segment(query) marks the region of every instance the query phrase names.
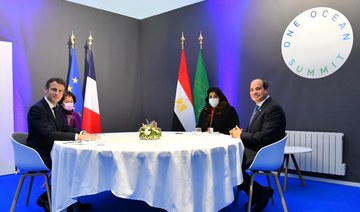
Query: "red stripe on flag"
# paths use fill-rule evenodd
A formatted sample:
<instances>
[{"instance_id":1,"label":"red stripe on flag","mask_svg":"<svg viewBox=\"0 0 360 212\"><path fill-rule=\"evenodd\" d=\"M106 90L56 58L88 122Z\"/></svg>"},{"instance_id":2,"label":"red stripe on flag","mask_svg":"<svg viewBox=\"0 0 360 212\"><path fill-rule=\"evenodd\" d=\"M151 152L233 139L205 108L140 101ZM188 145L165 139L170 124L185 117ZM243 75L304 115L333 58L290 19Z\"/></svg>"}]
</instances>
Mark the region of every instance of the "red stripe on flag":
<instances>
[{"instance_id":1,"label":"red stripe on flag","mask_svg":"<svg viewBox=\"0 0 360 212\"><path fill-rule=\"evenodd\" d=\"M193 105L193 101L192 97L190 84L186 60L185 52L184 48L182 51L180 64L179 71L178 79L183 89L188 97L188 98Z\"/></svg>"},{"instance_id":2,"label":"red stripe on flag","mask_svg":"<svg viewBox=\"0 0 360 212\"><path fill-rule=\"evenodd\" d=\"M102 132L100 119L100 115L89 109L85 107L84 106L83 113L83 118L82 125L82 129L89 133L100 133Z\"/></svg>"}]
</instances>

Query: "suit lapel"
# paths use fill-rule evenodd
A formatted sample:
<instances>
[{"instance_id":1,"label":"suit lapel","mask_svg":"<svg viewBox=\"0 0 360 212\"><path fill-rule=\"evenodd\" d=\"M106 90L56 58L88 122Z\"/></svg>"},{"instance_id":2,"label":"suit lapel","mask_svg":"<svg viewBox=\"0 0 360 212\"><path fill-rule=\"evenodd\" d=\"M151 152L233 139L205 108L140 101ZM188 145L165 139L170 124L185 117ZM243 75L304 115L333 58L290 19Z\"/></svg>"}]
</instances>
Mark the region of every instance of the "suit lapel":
<instances>
[{"instance_id":1,"label":"suit lapel","mask_svg":"<svg viewBox=\"0 0 360 212\"><path fill-rule=\"evenodd\" d=\"M249 127L248 128L249 130L252 129L252 128L258 117L267 106L271 101L271 97L269 97L262 105L259 109L258 111L253 118L252 122L251 122Z\"/></svg>"}]
</instances>

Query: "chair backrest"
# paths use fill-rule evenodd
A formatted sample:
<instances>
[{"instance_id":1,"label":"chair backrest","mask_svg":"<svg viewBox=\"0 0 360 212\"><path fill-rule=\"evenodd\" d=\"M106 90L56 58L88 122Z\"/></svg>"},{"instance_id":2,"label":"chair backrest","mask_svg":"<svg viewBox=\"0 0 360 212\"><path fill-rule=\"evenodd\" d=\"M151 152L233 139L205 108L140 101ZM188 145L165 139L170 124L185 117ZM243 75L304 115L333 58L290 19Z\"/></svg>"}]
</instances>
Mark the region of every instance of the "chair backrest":
<instances>
[{"instance_id":1,"label":"chair backrest","mask_svg":"<svg viewBox=\"0 0 360 212\"><path fill-rule=\"evenodd\" d=\"M273 171L279 169L283 163L284 157L284 151L286 140L287 142L288 135L285 136L285 137L278 141L274 143L268 145L260 149L257 153L252 163L248 169L250 170L259 171Z\"/></svg>"},{"instance_id":2,"label":"chair backrest","mask_svg":"<svg viewBox=\"0 0 360 212\"><path fill-rule=\"evenodd\" d=\"M48 167L45 164L40 156L37 151L30 147L26 146L26 140L28 136L28 133L15 132L10 135L14 151L15 166L19 169L21 173L32 172L38 172L42 171L46 172L50 171Z\"/></svg>"}]
</instances>

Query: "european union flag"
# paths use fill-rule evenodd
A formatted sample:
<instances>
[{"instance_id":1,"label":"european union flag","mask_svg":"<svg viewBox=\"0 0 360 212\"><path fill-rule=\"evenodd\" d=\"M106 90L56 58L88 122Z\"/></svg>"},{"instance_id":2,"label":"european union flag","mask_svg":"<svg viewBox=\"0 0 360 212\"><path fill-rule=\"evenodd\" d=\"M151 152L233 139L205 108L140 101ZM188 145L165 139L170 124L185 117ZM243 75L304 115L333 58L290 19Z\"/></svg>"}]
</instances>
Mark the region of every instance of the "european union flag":
<instances>
[{"instance_id":1,"label":"european union flag","mask_svg":"<svg viewBox=\"0 0 360 212\"><path fill-rule=\"evenodd\" d=\"M76 97L76 102L74 105L74 111L78 113L80 115L80 119L82 118L83 104L82 86L81 85L76 56L75 48L71 48L71 59L70 68L68 76L67 83L68 87L67 90L73 93Z\"/></svg>"}]
</instances>

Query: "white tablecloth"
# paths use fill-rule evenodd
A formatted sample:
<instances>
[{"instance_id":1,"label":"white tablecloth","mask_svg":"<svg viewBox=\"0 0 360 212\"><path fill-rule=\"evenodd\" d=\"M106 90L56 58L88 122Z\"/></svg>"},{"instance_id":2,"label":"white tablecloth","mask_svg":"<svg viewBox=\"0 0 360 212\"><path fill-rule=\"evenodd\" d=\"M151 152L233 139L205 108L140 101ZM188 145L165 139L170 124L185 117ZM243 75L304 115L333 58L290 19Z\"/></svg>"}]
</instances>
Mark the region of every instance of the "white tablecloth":
<instances>
[{"instance_id":1,"label":"white tablecloth","mask_svg":"<svg viewBox=\"0 0 360 212\"><path fill-rule=\"evenodd\" d=\"M94 194L110 189L114 195L123 198L142 200L152 206L162 208L168 211L217 211L231 203L234 199L233 192L233 187L239 184L243 181L241 169L243 146L239 139L234 139L227 135L202 133L202 135L195 135L188 133L163 132L161 139L148 141L139 139L137 131L132 133L109 133L104 135L104 146L98 146L96 141L84 141L80 143L72 143L56 140L52 152L52 211L60 211L77 201L77 197Z\"/></svg>"}]
</instances>

